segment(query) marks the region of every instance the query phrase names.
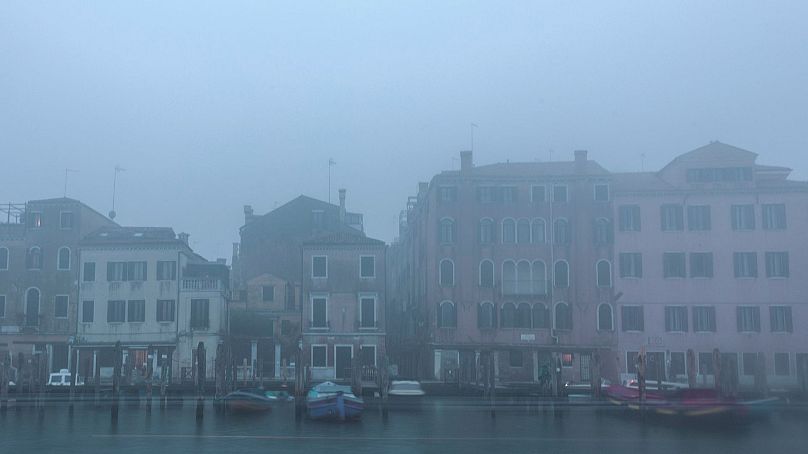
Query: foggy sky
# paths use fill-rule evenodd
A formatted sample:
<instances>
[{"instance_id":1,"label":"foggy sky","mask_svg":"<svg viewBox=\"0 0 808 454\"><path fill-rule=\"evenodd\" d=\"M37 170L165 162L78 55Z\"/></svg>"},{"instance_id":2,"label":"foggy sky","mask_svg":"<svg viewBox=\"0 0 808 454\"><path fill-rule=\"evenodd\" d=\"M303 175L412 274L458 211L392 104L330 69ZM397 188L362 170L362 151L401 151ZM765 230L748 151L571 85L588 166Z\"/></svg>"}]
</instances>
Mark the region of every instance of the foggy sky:
<instances>
[{"instance_id":1,"label":"foggy sky","mask_svg":"<svg viewBox=\"0 0 808 454\"><path fill-rule=\"evenodd\" d=\"M207 258L227 257L243 222L242 205L251 204L260 215L302 193L327 200L327 159L334 158L332 193L345 186L349 210L364 212L367 234L390 242L397 233L398 214L418 183L445 169L457 168L458 151L470 148L469 123L476 122L474 163L549 160L572 159L572 150L582 148L611 171L640 170L643 152L646 170L659 168L677 155L717 139L759 153L761 163L794 167L794 178L808 179L808 26L808 2L713 1L638 2L447 2L228 2L98 1L46 2L0 1L0 202L62 197L65 167L72 169L67 193L106 214L111 207L113 167L120 164L116 220L124 225L165 226L191 233L191 246Z\"/></svg>"}]
</instances>

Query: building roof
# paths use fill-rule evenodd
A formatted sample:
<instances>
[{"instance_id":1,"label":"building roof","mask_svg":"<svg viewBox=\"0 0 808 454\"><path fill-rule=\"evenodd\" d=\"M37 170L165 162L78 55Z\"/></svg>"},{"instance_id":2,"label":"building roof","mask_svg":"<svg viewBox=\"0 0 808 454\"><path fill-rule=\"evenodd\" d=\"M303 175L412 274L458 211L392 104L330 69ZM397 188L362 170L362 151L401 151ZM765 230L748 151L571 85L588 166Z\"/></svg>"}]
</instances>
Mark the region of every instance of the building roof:
<instances>
[{"instance_id":1,"label":"building roof","mask_svg":"<svg viewBox=\"0 0 808 454\"><path fill-rule=\"evenodd\" d=\"M103 227L85 236L82 242L86 244L110 244L133 243L184 243L177 238L173 230L168 227Z\"/></svg>"},{"instance_id":2,"label":"building roof","mask_svg":"<svg viewBox=\"0 0 808 454\"><path fill-rule=\"evenodd\" d=\"M371 238L364 235L350 232L336 232L309 239L302 244L307 245L376 245L381 246L385 245L385 242L380 240Z\"/></svg>"},{"instance_id":3,"label":"building roof","mask_svg":"<svg viewBox=\"0 0 808 454\"><path fill-rule=\"evenodd\" d=\"M612 190L615 192L654 191L663 191L676 189L674 186L660 178L657 172L627 172L625 173L616 173L612 174Z\"/></svg>"},{"instance_id":4,"label":"building roof","mask_svg":"<svg viewBox=\"0 0 808 454\"><path fill-rule=\"evenodd\" d=\"M497 163L472 167L467 174L472 176L495 177L524 177L547 176L572 176L578 174L575 161L550 161L546 162L515 162ZM600 175L607 176L611 173L594 160L586 160L584 170L584 174L589 175ZM452 171L444 171L440 175L453 176L460 176L460 170L454 170Z\"/></svg>"},{"instance_id":5,"label":"building roof","mask_svg":"<svg viewBox=\"0 0 808 454\"><path fill-rule=\"evenodd\" d=\"M226 285L229 283L229 268L224 264L213 262L206 262L204 263L188 263L183 273L183 278L214 279L218 279Z\"/></svg>"}]
</instances>

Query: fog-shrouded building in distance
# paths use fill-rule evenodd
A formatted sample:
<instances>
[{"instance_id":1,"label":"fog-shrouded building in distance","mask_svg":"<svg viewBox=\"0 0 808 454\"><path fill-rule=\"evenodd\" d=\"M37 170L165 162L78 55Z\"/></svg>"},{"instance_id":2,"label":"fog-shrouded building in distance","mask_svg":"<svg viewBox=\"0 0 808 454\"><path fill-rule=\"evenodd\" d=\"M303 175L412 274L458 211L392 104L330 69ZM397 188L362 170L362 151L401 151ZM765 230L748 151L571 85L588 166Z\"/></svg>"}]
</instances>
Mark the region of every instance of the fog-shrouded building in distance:
<instances>
[{"instance_id":1,"label":"fog-shrouded building in distance","mask_svg":"<svg viewBox=\"0 0 808 454\"><path fill-rule=\"evenodd\" d=\"M55 198L0 206L0 355L11 354L13 368L18 369L21 354L23 361L27 361L35 354L40 353L49 358L48 370L52 372L68 367L70 343L76 331L78 291L79 261L78 244L83 236L102 227L115 226L113 221L77 200L66 198Z\"/></svg>"},{"instance_id":2,"label":"fog-shrouded building in distance","mask_svg":"<svg viewBox=\"0 0 808 454\"><path fill-rule=\"evenodd\" d=\"M460 170L440 172L427 184L420 184L417 196L411 198L401 217L400 236L390 251L389 350L402 375L441 380L480 382L483 366L490 363L499 382L537 382L545 366L551 370L560 362L564 380L587 381L591 378L593 357L608 358L616 356L617 339L614 320L613 263L613 209L610 189L612 174L587 157L586 151L577 151L573 161L557 162L508 163L474 166L471 152L462 152ZM601 359L601 374L616 377L615 362Z\"/></svg>"},{"instance_id":3,"label":"fog-shrouded building in distance","mask_svg":"<svg viewBox=\"0 0 808 454\"><path fill-rule=\"evenodd\" d=\"M649 377L673 380L694 380L699 385L713 385L717 371L725 385L745 387L766 385L773 388L805 386L808 370L808 254L804 237L808 230L808 183L788 179L790 168L756 164L757 154L715 141L677 157L658 172L614 173L612 189L617 226L615 237L615 290L620 296L615 313L615 325L619 330L619 363L622 378L635 374L634 359L642 347L647 351Z\"/></svg>"}]
</instances>

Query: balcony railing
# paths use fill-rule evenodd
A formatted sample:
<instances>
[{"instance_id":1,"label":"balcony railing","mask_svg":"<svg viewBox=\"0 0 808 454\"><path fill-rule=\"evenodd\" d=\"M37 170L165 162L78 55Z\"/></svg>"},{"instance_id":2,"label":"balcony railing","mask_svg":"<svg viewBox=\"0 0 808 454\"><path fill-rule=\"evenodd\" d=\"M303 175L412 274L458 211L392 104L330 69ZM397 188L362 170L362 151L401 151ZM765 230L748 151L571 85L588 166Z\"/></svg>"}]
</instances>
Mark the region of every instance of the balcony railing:
<instances>
[{"instance_id":1,"label":"balcony railing","mask_svg":"<svg viewBox=\"0 0 808 454\"><path fill-rule=\"evenodd\" d=\"M208 291L219 291L223 289L219 280L205 279L184 279L182 282L182 289L185 290Z\"/></svg>"},{"instance_id":2,"label":"balcony railing","mask_svg":"<svg viewBox=\"0 0 808 454\"><path fill-rule=\"evenodd\" d=\"M550 287L549 280L502 280L502 294L505 296L544 296L549 294Z\"/></svg>"}]
</instances>

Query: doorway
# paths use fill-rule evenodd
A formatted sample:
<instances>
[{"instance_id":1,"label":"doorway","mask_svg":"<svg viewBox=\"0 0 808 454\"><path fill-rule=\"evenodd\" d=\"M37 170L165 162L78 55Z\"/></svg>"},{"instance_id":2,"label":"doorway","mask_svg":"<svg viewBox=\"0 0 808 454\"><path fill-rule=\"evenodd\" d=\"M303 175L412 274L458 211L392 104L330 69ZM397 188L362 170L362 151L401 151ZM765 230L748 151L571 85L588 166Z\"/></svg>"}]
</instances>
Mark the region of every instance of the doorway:
<instances>
[{"instance_id":1,"label":"doorway","mask_svg":"<svg viewBox=\"0 0 808 454\"><path fill-rule=\"evenodd\" d=\"M351 366L353 354L353 346L349 345L335 345L335 377L338 379L351 379Z\"/></svg>"}]
</instances>

